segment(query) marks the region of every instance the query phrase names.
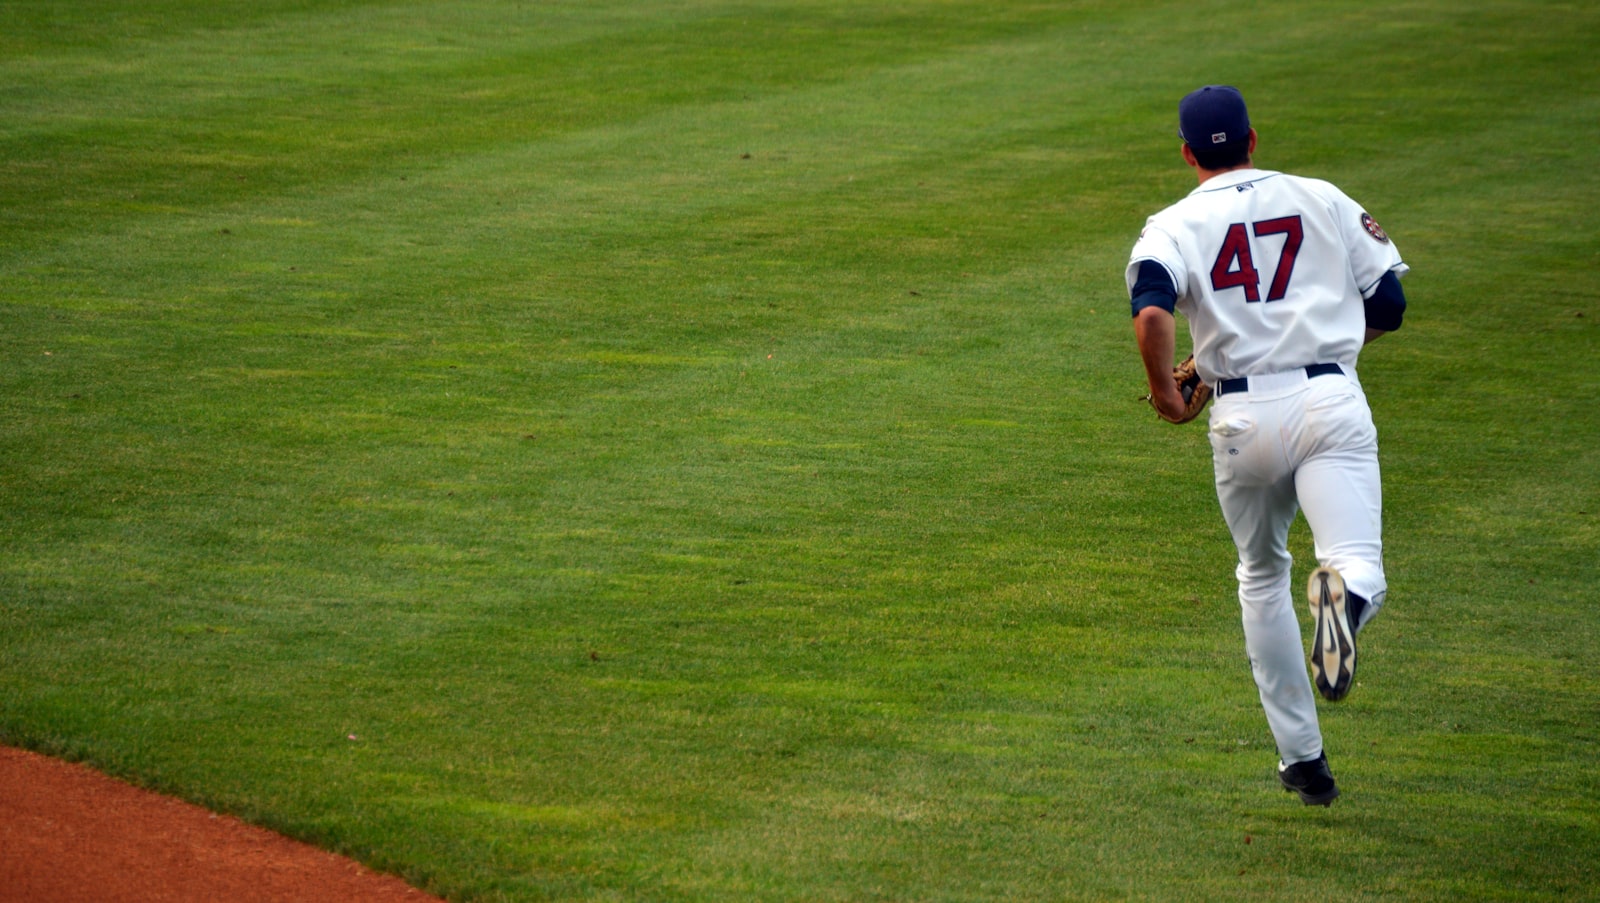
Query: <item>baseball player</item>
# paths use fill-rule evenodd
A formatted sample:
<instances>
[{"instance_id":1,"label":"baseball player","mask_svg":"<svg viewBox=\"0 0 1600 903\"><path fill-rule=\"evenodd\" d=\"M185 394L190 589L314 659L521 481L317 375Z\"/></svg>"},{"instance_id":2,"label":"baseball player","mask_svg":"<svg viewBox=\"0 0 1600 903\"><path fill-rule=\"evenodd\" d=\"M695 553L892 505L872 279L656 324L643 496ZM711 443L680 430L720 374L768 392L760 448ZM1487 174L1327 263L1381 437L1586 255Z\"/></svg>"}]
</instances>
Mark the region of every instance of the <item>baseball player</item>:
<instances>
[{"instance_id":1,"label":"baseball player","mask_svg":"<svg viewBox=\"0 0 1600 903\"><path fill-rule=\"evenodd\" d=\"M1200 183L1187 197L1149 218L1132 252L1126 273L1137 340L1156 410L1164 419L1182 423L1191 400L1174 380L1175 309L1188 320L1198 374L1213 394L1209 423L1217 497L1238 551L1237 576L1247 653L1278 752L1280 782L1308 805L1330 805L1339 793L1325 754L1292 595L1287 534L1298 511L1304 510L1320 565L1310 575L1308 594L1316 641L1311 660L1314 683L1327 700L1341 700L1350 689L1357 663L1357 634L1377 613L1387 594L1381 543L1381 490L1375 426L1354 366L1363 345L1400 326L1406 303L1398 278L1408 270L1388 236L1363 208L1330 183L1253 167L1257 137L1238 89L1207 85L1185 96L1179 106L1181 153Z\"/></svg>"}]
</instances>

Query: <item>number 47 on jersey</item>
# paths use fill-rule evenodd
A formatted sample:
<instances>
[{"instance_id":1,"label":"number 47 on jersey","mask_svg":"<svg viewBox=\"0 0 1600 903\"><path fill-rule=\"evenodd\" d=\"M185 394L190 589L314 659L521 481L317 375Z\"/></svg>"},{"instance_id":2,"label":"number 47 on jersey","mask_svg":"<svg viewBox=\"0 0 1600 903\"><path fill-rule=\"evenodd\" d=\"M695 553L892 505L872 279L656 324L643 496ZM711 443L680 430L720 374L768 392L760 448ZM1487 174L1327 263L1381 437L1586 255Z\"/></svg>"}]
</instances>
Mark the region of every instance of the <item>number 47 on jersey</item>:
<instances>
[{"instance_id":1,"label":"number 47 on jersey","mask_svg":"<svg viewBox=\"0 0 1600 903\"><path fill-rule=\"evenodd\" d=\"M1296 215L1260 221L1251 224L1235 223L1229 226L1210 275L1214 292L1237 287L1243 288L1247 302L1262 302L1260 274L1254 264L1250 235L1263 239L1270 236L1284 235L1282 249L1265 301L1280 300L1286 296L1296 260L1304 235L1300 216Z\"/></svg>"}]
</instances>

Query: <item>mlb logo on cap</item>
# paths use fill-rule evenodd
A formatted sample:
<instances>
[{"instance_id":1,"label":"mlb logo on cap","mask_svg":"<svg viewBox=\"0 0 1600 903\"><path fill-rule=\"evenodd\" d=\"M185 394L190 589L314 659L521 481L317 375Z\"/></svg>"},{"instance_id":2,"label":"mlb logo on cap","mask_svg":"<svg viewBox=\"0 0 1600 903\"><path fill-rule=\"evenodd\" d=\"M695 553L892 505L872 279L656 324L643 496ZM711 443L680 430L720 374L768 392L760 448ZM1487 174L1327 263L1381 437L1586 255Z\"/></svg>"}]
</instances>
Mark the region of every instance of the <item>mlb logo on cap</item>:
<instances>
[{"instance_id":1,"label":"mlb logo on cap","mask_svg":"<svg viewBox=\"0 0 1600 903\"><path fill-rule=\"evenodd\" d=\"M1250 121L1243 97L1235 87L1214 85L1200 88L1185 96L1179 104L1180 127L1179 135L1189 146L1202 148L1246 141L1250 129Z\"/></svg>"}]
</instances>

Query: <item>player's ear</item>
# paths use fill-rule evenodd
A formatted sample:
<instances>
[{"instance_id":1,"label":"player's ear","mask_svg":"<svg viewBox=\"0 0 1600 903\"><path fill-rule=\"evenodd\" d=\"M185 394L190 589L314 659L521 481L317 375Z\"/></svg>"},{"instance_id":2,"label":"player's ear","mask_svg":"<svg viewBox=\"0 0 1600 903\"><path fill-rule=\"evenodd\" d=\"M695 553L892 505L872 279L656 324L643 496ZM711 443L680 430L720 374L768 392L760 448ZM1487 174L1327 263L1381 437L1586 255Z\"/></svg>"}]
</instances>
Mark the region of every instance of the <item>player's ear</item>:
<instances>
[{"instance_id":1,"label":"player's ear","mask_svg":"<svg viewBox=\"0 0 1600 903\"><path fill-rule=\"evenodd\" d=\"M1187 143L1181 144L1181 153L1186 164L1193 168L1198 168L1199 164L1191 147Z\"/></svg>"},{"instance_id":2,"label":"player's ear","mask_svg":"<svg viewBox=\"0 0 1600 903\"><path fill-rule=\"evenodd\" d=\"M1247 153L1253 157L1255 153L1257 144L1257 133L1255 129L1251 128L1248 134L1248 146Z\"/></svg>"}]
</instances>

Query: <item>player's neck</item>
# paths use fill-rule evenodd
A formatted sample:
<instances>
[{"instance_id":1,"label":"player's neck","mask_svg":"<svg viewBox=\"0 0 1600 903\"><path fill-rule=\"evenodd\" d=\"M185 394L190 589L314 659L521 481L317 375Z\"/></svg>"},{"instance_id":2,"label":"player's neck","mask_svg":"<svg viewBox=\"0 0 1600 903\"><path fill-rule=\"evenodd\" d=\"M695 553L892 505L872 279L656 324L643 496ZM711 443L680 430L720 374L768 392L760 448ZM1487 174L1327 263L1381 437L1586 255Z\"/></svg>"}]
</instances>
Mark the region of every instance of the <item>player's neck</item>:
<instances>
[{"instance_id":1,"label":"player's neck","mask_svg":"<svg viewBox=\"0 0 1600 903\"><path fill-rule=\"evenodd\" d=\"M1255 168L1253 160L1247 159L1246 161L1236 166L1229 167L1213 170L1196 165L1195 169L1199 184L1204 184L1213 178L1226 174Z\"/></svg>"}]
</instances>

